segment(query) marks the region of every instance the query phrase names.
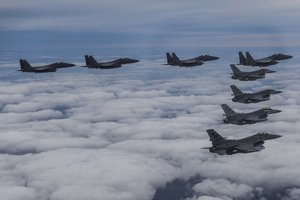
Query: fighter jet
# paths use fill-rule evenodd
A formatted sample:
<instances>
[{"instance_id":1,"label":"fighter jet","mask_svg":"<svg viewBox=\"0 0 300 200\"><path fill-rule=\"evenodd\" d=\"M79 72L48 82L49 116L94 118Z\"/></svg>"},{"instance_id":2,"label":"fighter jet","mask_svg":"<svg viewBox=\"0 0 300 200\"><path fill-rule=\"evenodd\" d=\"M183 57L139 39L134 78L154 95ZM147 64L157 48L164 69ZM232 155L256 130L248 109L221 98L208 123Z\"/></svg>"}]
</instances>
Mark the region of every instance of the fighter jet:
<instances>
[{"instance_id":1,"label":"fighter jet","mask_svg":"<svg viewBox=\"0 0 300 200\"><path fill-rule=\"evenodd\" d=\"M172 53L172 57L169 53L166 53L167 59L167 64L173 66L188 67L192 67L200 65L201 65L203 64L204 63L196 58L189 59L187 60L180 60L175 53Z\"/></svg>"},{"instance_id":2,"label":"fighter jet","mask_svg":"<svg viewBox=\"0 0 300 200\"><path fill-rule=\"evenodd\" d=\"M237 113L233 110L226 104L222 104L221 106L225 114L225 116L224 123L237 124L235 125L253 124L259 122L261 122L266 121L269 114L272 114L282 112L279 110L277 110L266 107L253 112L247 113Z\"/></svg>"},{"instance_id":3,"label":"fighter jet","mask_svg":"<svg viewBox=\"0 0 300 200\"><path fill-rule=\"evenodd\" d=\"M174 53L173 52L171 56L170 53L166 53L167 61L167 65L178 66L190 67L200 65L202 65L204 61L210 61L214 60L219 59L219 57L207 55L203 55L190 59L184 60L180 60L176 54Z\"/></svg>"},{"instance_id":4,"label":"fighter jet","mask_svg":"<svg viewBox=\"0 0 300 200\"><path fill-rule=\"evenodd\" d=\"M47 65L35 67L32 67L26 60L20 59L20 63L21 69L17 71L28 72L40 73L49 72L55 72L57 68L61 68L72 67L76 65L70 63L58 62Z\"/></svg>"},{"instance_id":5,"label":"fighter jet","mask_svg":"<svg viewBox=\"0 0 300 200\"><path fill-rule=\"evenodd\" d=\"M279 91L271 89L266 89L258 92L252 93L243 93L237 86L233 85L230 86L233 93L234 98L232 100L233 102L246 103L244 104L252 103L256 103L269 100L271 95L274 94L278 94L282 92L280 91Z\"/></svg>"},{"instance_id":6,"label":"fighter jet","mask_svg":"<svg viewBox=\"0 0 300 200\"><path fill-rule=\"evenodd\" d=\"M239 57L240 63L239 63L240 65L251 66L255 66L264 67L277 64L278 63L275 58L276 58L275 54L271 56L264 58L254 60L252 56L251 56L249 52L246 52L246 59L245 56L241 53L243 52L239 52ZM279 56L277 56L279 58L287 58L284 56L288 56L283 54Z\"/></svg>"},{"instance_id":7,"label":"fighter jet","mask_svg":"<svg viewBox=\"0 0 300 200\"><path fill-rule=\"evenodd\" d=\"M85 55L85 57L86 67L91 68L109 69L113 68L117 68L121 67L122 64L126 64L139 62L139 60L132 59L128 58L122 58L111 61L98 63L94 58L95 57L91 56Z\"/></svg>"},{"instance_id":8,"label":"fighter jet","mask_svg":"<svg viewBox=\"0 0 300 200\"><path fill-rule=\"evenodd\" d=\"M251 81L263 78L265 78L265 74L268 73L274 73L275 71L267 69L260 69L255 71L249 72L244 72L240 70L233 64L230 65L230 66L232 70L232 79L238 79L242 81Z\"/></svg>"},{"instance_id":9,"label":"fighter jet","mask_svg":"<svg viewBox=\"0 0 300 200\"><path fill-rule=\"evenodd\" d=\"M224 154L231 155L237 153L246 153L257 152L262 150L266 147L263 146L264 142L264 141L274 139L281 137L280 135L271 134L263 132L255 134L251 136L245 138L239 139L227 139L223 137L219 134L213 129L208 129L210 130L206 130L211 142L212 142L212 146L203 148L201 149L209 149L210 153L215 153L219 155L226 155Z\"/></svg>"}]
</instances>

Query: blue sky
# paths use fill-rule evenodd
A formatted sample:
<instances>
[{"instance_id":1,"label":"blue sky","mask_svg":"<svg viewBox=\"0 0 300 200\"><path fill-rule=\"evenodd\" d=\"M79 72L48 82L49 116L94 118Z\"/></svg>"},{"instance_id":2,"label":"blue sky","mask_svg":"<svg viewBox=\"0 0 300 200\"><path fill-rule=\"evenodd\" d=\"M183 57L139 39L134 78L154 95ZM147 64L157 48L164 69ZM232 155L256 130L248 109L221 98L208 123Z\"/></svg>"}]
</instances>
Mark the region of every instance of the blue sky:
<instances>
[{"instance_id":1,"label":"blue sky","mask_svg":"<svg viewBox=\"0 0 300 200\"><path fill-rule=\"evenodd\" d=\"M300 6L299 0L280 1L276 0L238 0L208 1L191 0L187 1L171 0L160 1L124 0L114 1L84 0L3 0L0 5L0 186L1 200L152 200L157 189L176 179L186 180L199 175L201 179L191 184L191 197L184 200L224 200L241 199L252 200L261 199L300 200L300 195L300 139L299 135L300 123L299 58L300 46L298 21ZM265 143L265 149L257 153L220 156L200 148L212 145L205 130L212 128L227 138L243 138L262 131L284 136ZM285 53L295 56L269 68L276 71L262 80L242 82L230 78L230 64L238 62L238 51L249 51L256 59L278 53ZM240 126L222 123L223 113L220 105L226 103L237 112L251 112L264 107L279 109L283 112L270 116L268 121L252 125ZM248 105L232 102L230 87L233 83L246 92L255 92L270 88L284 91L272 97L269 101ZM185 68L165 65L165 51L175 51L180 58L186 59L203 54L219 56L219 60L208 62L199 67ZM125 56L137 58L140 62L109 70L103 70L83 68L84 54L94 55L97 61L105 61ZM35 74L18 72L20 58L26 59L34 66L63 61L76 64L74 68L61 69L54 73ZM242 71L251 71L256 69L240 66Z\"/></svg>"},{"instance_id":2,"label":"blue sky","mask_svg":"<svg viewBox=\"0 0 300 200\"><path fill-rule=\"evenodd\" d=\"M18 46L21 40L31 43L55 45L68 45L76 43L80 45L102 45L106 47L125 46L135 47L172 46L182 47L197 46L269 46L300 45L298 20L300 13L300 3L295 0L282 1L267 0L261 1L257 0L243 1L236 0L220 1L204 1L192 0L183 2L178 0L151 1L129 0L119 1L97 0L84 0L45 1L29 0L21 3L17 0L1 2L0 9L0 31L2 44L7 46L14 45Z\"/></svg>"}]
</instances>

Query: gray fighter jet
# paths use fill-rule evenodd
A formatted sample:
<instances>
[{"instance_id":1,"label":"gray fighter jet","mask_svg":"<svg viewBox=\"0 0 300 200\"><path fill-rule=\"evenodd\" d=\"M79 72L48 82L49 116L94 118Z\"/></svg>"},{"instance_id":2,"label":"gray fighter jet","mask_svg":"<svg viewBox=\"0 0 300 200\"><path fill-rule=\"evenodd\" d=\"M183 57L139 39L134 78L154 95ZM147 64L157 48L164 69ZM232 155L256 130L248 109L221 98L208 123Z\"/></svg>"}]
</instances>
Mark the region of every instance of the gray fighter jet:
<instances>
[{"instance_id":1,"label":"gray fighter jet","mask_svg":"<svg viewBox=\"0 0 300 200\"><path fill-rule=\"evenodd\" d=\"M167 61L167 65L178 66L191 67L199 65L201 65L206 61L210 61L219 59L219 57L207 55L203 55L190 59L184 60L180 60L176 54L174 53L172 53L172 56L170 53L166 53Z\"/></svg>"},{"instance_id":2,"label":"gray fighter jet","mask_svg":"<svg viewBox=\"0 0 300 200\"><path fill-rule=\"evenodd\" d=\"M263 78L265 78L265 74L268 73L274 73L275 71L267 69L260 69L255 71L249 72L244 72L240 70L233 64L230 65L230 66L232 70L232 79L238 79L242 81L251 81Z\"/></svg>"},{"instance_id":3,"label":"gray fighter jet","mask_svg":"<svg viewBox=\"0 0 300 200\"><path fill-rule=\"evenodd\" d=\"M90 68L94 68L107 69L118 68L122 66L122 64L127 64L139 62L139 60L132 59L128 58L121 58L116 60L105 62L99 62L99 63L95 60L93 56L91 56L85 55L85 57L86 67Z\"/></svg>"},{"instance_id":4,"label":"gray fighter jet","mask_svg":"<svg viewBox=\"0 0 300 200\"><path fill-rule=\"evenodd\" d=\"M239 57L240 63L239 63L240 65L251 66L255 66L264 67L277 64L278 63L275 58L276 56L275 54L271 56L265 58L257 59L256 60L251 56L249 52L246 52L246 57L241 53L243 52L239 52ZM286 55L282 56L278 56L278 58L282 58Z\"/></svg>"},{"instance_id":5,"label":"gray fighter jet","mask_svg":"<svg viewBox=\"0 0 300 200\"><path fill-rule=\"evenodd\" d=\"M224 124L225 123L235 124L237 125L252 124L259 122L261 122L266 121L269 114L272 114L282 112L279 110L277 110L269 108L263 108L253 112L247 113L237 113L233 110L226 104L222 104L221 106L225 114Z\"/></svg>"},{"instance_id":6,"label":"gray fighter jet","mask_svg":"<svg viewBox=\"0 0 300 200\"><path fill-rule=\"evenodd\" d=\"M208 129L210 130L206 130L212 143L212 146L203 148L201 149L209 149L210 152L215 153L219 155L226 155L224 154L231 155L237 153L246 153L257 152L262 150L266 147L263 146L264 142L264 141L274 139L281 137L280 135L271 134L263 132L262 133L258 133L248 137L240 139L227 139L223 137L219 134L213 129Z\"/></svg>"},{"instance_id":7,"label":"gray fighter jet","mask_svg":"<svg viewBox=\"0 0 300 200\"><path fill-rule=\"evenodd\" d=\"M167 61L168 65L174 66L187 67L191 67L198 66L203 64L203 62L199 60L196 59L198 58L194 58L186 60L180 60L175 53L172 53L172 57L168 52L167 55Z\"/></svg>"},{"instance_id":8,"label":"gray fighter jet","mask_svg":"<svg viewBox=\"0 0 300 200\"><path fill-rule=\"evenodd\" d=\"M21 59L19 60L21 68L21 69L17 71L28 72L40 73L51 72L55 72L57 68L63 68L76 66L74 64L61 62L57 62L52 64L41 66L36 67L32 67L26 60Z\"/></svg>"},{"instance_id":9,"label":"gray fighter jet","mask_svg":"<svg viewBox=\"0 0 300 200\"><path fill-rule=\"evenodd\" d=\"M232 100L233 102L246 103L246 104L251 103L256 103L269 100L271 95L274 94L278 94L282 92L280 91L279 91L271 89L266 89L258 92L252 93L245 93L240 90L237 86L233 85L230 86L233 93L234 98Z\"/></svg>"}]
</instances>

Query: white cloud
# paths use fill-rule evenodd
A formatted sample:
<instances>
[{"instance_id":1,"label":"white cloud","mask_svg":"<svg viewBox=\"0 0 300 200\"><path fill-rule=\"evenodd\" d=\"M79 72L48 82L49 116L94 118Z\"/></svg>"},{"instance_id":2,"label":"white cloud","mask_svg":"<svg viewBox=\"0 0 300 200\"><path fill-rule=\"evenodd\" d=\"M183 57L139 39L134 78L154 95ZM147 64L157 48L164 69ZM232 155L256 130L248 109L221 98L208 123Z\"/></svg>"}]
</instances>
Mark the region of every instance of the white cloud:
<instances>
[{"instance_id":1,"label":"white cloud","mask_svg":"<svg viewBox=\"0 0 300 200\"><path fill-rule=\"evenodd\" d=\"M118 69L104 70L70 69L51 74L27 74L16 71L13 73L17 80L2 80L0 84L1 125L0 130L0 184L6 191L4 199L20 199L41 200L92 199L149 200L153 198L156 189L175 179L186 179L198 175L204 179L194 185L195 193L192 199L213 199L225 197L234 199L247 196L263 198L278 190L290 198L296 199L300 185L299 158L299 142L298 131L300 126L299 117L299 97L297 90L299 79L293 64L297 58L277 66L278 72L264 80L253 82L240 82L229 79L229 66L221 61L212 62L192 69L162 66L163 60L145 61ZM249 154L240 154L229 156L218 156L200 148L211 145L205 132L209 128L214 128L223 135L238 138L245 137L260 131L283 135L285 137L265 142L266 149L260 152ZM281 109L282 113L272 115L267 122L246 126L226 125L221 123L223 113L219 105L228 102L236 111L252 111L262 107L269 106ZM251 105L238 104L231 102L230 84L236 84L247 91L256 91L263 88L275 87L284 90L282 94L274 95L270 101ZM7 76L10 72L8 67L0 67L3 72L2 76Z\"/></svg>"}]
</instances>

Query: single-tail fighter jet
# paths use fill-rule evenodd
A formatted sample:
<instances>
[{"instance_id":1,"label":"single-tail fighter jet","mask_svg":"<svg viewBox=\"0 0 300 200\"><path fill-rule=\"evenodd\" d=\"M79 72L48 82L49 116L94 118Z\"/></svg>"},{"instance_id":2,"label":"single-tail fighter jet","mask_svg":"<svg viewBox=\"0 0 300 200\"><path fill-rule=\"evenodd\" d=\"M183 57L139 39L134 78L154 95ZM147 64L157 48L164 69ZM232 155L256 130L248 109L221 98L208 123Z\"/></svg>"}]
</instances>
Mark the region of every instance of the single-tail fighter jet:
<instances>
[{"instance_id":1,"label":"single-tail fighter jet","mask_svg":"<svg viewBox=\"0 0 300 200\"><path fill-rule=\"evenodd\" d=\"M266 89L258 92L252 93L245 93L240 90L237 86L233 85L232 85L230 86L234 96L232 100L233 102L246 103L244 104L252 103L256 103L264 101L270 100L270 96L273 94L278 94L283 92L271 89Z\"/></svg>"},{"instance_id":2,"label":"single-tail fighter jet","mask_svg":"<svg viewBox=\"0 0 300 200\"><path fill-rule=\"evenodd\" d=\"M276 56L275 54L271 56L264 58L259 59L255 59L251 56L249 52L246 52L246 58L241 51L240 53L239 51L239 57L240 63L239 63L240 65L251 66L255 66L264 67L274 65L278 63L275 58ZM285 56L287 56L282 54L282 56L278 56L278 58L285 58Z\"/></svg>"},{"instance_id":3,"label":"single-tail fighter jet","mask_svg":"<svg viewBox=\"0 0 300 200\"><path fill-rule=\"evenodd\" d=\"M263 108L253 112L247 113L237 113L233 110L226 104L222 104L221 106L225 114L225 116L224 123L237 124L235 125L253 124L259 122L261 122L266 121L269 114L272 114L282 112L279 110L277 110L269 108Z\"/></svg>"},{"instance_id":4,"label":"single-tail fighter jet","mask_svg":"<svg viewBox=\"0 0 300 200\"><path fill-rule=\"evenodd\" d=\"M206 130L206 131L209 136L211 143L212 141L212 146L203 148L201 149L209 149L210 153L215 153L219 155L231 155L237 153L246 153L257 152L262 150L265 148L263 145L266 140L276 139L277 138L281 137L281 135L270 134L264 132L258 133L248 137L240 139L228 139L223 137L219 134L213 129L208 129L210 130Z\"/></svg>"},{"instance_id":5,"label":"single-tail fighter jet","mask_svg":"<svg viewBox=\"0 0 300 200\"><path fill-rule=\"evenodd\" d=\"M47 65L41 66L33 67L25 60L21 59L19 60L21 68L21 69L17 71L27 72L42 73L51 72L55 72L57 68L63 68L72 67L76 65L70 63L58 62Z\"/></svg>"},{"instance_id":6,"label":"single-tail fighter jet","mask_svg":"<svg viewBox=\"0 0 300 200\"><path fill-rule=\"evenodd\" d=\"M85 57L86 67L90 68L94 68L107 69L118 68L122 66L122 64L127 64L139 62L139 60L132 59L128 58L122 58L111 61L105 62L99 62L99 63L95 60L93 56L91 56L85 55Z\"/></svg>"},{"instance_id":7,"label":"single-tail fighter jet","mask_svg":"<svg viewBox=\"0 0 300 200\"><path fill-rule=\"evenodd\" d=\"M238 79L242 81L251 81L263 78L265 78L265 74L268 73L274 73L275 71L267 69L260 69L255 71L249 72L244 72L242 71L237 67L233 64L230 65L230 66L232 70L232 79Z\"/></svg>"}]
</instances>

